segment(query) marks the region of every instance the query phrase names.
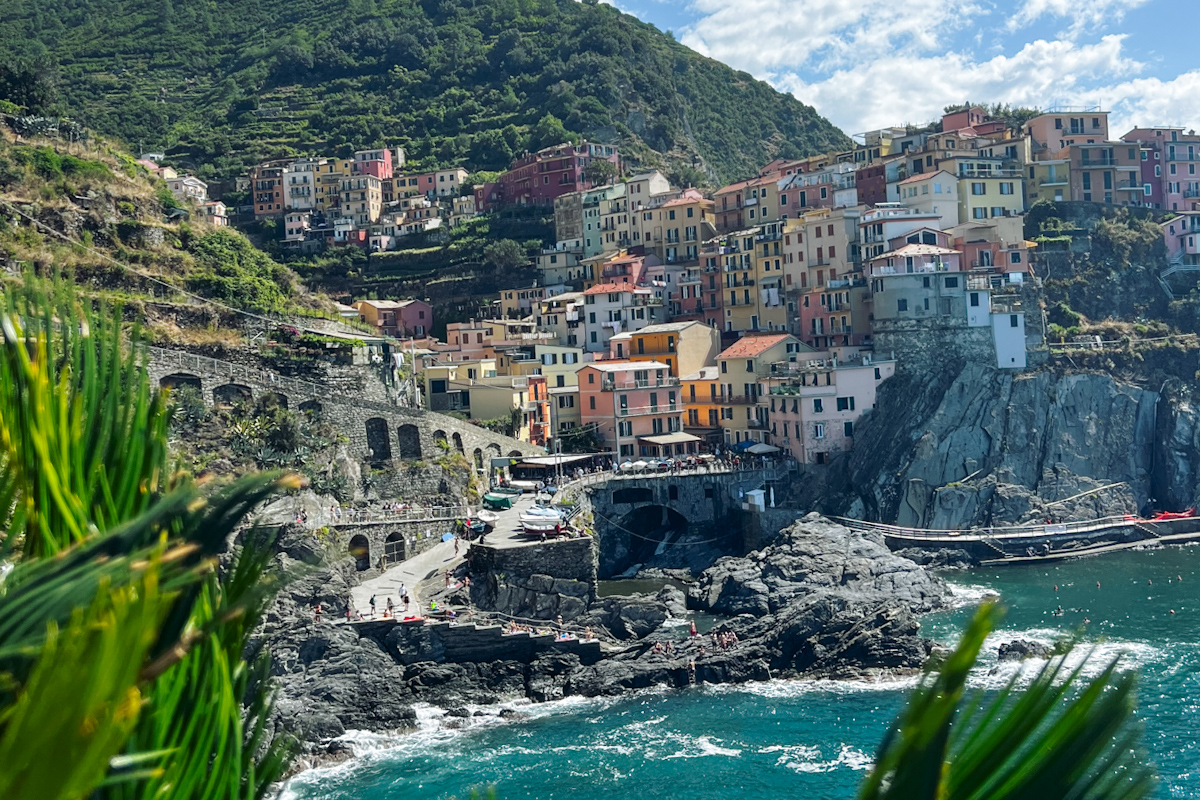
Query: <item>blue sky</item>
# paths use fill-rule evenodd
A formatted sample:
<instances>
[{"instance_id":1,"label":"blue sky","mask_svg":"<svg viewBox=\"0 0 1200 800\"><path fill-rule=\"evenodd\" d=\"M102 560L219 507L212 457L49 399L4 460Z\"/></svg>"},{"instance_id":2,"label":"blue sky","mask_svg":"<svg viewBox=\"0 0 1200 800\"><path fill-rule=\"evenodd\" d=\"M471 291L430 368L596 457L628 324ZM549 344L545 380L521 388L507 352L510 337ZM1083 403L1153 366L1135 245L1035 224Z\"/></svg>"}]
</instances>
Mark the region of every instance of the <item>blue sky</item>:
<instances>
[{"instance_id":1,"label":"blue sky","mask_svg":"<svg viewBox=\"0 0 1200 800\"><path fill-rule=\"evenodd\" d=\"M1180 125L1200 130L1200 0L905 0L875 3L848 0L614 0L619 8L672 33L686 45L795 94L848 133L937 118L945 105L966 100L1037 106L1101 106L1111 112L1111 130L1117 137L1135 125Z\"/></svg>"}]
</instances>

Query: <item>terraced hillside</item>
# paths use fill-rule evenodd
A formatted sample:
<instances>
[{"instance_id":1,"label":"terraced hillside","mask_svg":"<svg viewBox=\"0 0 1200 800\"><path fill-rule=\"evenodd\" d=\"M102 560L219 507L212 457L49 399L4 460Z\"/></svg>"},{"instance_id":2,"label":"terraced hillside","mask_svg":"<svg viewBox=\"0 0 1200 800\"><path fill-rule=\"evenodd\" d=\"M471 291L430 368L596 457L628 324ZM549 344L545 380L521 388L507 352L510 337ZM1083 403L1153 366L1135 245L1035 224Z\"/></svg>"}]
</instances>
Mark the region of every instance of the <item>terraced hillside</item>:
<instances>
[{"instance_id":1,"label":"terraced hillside","mask_svg":"<svg viewBox=\"0 0 1200 800\"><path fill-rule=\"evenodd\" d=\"M516 154L576 135L617 143L635 163L667 166L680 183L718 182L745 175L772 158L797 156L847 145L849 140L813 109L746 74L695 53L652 26L594 0L224 0L187 4L171 0L9 0L0 19L0 51L11 59L41 55L60 65L59 96L65 109L91 128L124 138L132 148L165 150L209 176L230 177L252 159L298 152L335 152L387 142L403 144L421 167L462 162L477 170L500 169Z\"/></svg>"}]
</instances>

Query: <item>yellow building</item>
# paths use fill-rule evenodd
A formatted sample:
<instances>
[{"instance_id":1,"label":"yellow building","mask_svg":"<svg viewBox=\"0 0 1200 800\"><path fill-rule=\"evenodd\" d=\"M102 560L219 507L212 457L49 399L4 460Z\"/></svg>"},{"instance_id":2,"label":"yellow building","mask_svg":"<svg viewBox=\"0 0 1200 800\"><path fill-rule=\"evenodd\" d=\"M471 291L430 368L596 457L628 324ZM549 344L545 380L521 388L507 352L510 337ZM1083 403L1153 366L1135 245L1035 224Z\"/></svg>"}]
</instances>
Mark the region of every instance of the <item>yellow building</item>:
<instances>
[{"instance_id":1,"label":"yellow building","mask_svg":"<svg viewBox=\"0 0 1200 800\"><path fill-rule=\"evenodd\" d=\"M339 182L340 204L339 202L340 215L344 218L353 218L356 224L361 226L376 222L382 210L382 184L380 179L372 175L359 175L350 177L342 177Z\"/></svg>"},{"instance_id":2,"label":"yellow building","mask_svg":"<svg viewBox=\"0 0 1200 800\"><path fill-rule=\"evenodd\" d=\"M756 227L730 233L715 242L720 263L724 288L724 331L755 331L760 318L758 297L755 277L754 250L755 238L761 231Z\"/></svg>"},{"instance_id":3,"label":"yellow building","mask_svg":"<svg viewBox=\"0 0 1200 800\"><path fill-rule=\"evenodd\" d=\"M746 335L719 354L717 379L721 387L720 398L721 406L720 425L725 445L734 445L747 440L769 443L769 409L760 380L790 369L788 365L797 364L808 354L816 351L789 333Z\"/></svg>"},{"instance_id":4,"label":"yellow building","mask_svg":"<svg viewBox=\"0 0 1200 800\"><path fill-rule=\"evenodd\" d=\"M533 345L518 345L501 348L497 354L497 370L500 375L541 375L545 377L550 388L578 386L577 372L583 365L583 352L582 348L551 344L535 344Z\"/></svg>"},{"instance_id":5,"label":"yellow building","mask_svg":"<svg viewBox=\"0 0 1200 800\"><path fill-rule=\"evenodd\" d=\"M697 189L686 189L678 197L656 208L642 210L635 215L635 241L653 250L664 263L697 262L701 243L716 234L712 200L704 197Z\"/></svg>"},{"instance_id":6,"label":"yellow building","mask_svg":"<svg viewBox=\"0 0 1200 800\"><path fill-rule=\"evenodd\" d=\"M755 301L757 313L752 315L750 322L753 330L781 331L786 330L788 321L785 278L785 259L783 243L785 227L785 221L776 221L761 225L759 233L754 236L753 255L755 285L751 294Z\"/></svg>"},{"instance_id":7,"label":"yellow building","mask_svg":"<svg viewBox=\"0 0 1200 800\"><path fill-rule=\"evenodd\" d=\"M642 362L654 361L667 364L673 377L689 374L713 363L720 348L720 333L715 329L698 321L689 321L650 325L636 331L613 335L609 342L611 358Z\"/></svg>"},{"instance_id":8,"label":"yellow building","mask_svg":"<svg viewBox=\"0 0 1200 800\"><path fill-rule=\"evenodd\" d=\"M1028 178L1026 182L1027 203L1031 205L1041 200L1059 202L1072 200L1071 191L1070 158L1031 162L1028 166Z\"/></svg>"},{"instance_id":9,"label":"yellow building","mask_svg":"<svg viewBox=\"0 0 1200 800\"><path fill-rule=\"evenodd\" d=\"M940 167L952 173L958 178L959 222L963 223L1001 217L1018 216L1024 212L1024 189L1022 176L1018 171L1005 168L1001 159L967 156L940 161Z\"/></svg>"},{"instance_id":10,"label":"yellow building","mask_svg":"<svg viewBox=\"0 0 1200 800\"><path fill-rule=\"evenodd\" d=\"M507 319L523 319L531 314L534 308L538 308L545 297L545 287L534 286L527 288L518 288L502 290L498 294L501 317Z\"/></svg>"},{"instance_id":11,"label":"yellow building","mask_svg":"<svg viewBox=\"0 0 1200 800\"><path fill-rule=\"evenodd\" d=\"M704 367L681 378L681 387L684 410L684 431L705 440L711 445L720 443L722 439L720 420L721 411L719 369L716 365Z\"/></svg>"}]
</instances>

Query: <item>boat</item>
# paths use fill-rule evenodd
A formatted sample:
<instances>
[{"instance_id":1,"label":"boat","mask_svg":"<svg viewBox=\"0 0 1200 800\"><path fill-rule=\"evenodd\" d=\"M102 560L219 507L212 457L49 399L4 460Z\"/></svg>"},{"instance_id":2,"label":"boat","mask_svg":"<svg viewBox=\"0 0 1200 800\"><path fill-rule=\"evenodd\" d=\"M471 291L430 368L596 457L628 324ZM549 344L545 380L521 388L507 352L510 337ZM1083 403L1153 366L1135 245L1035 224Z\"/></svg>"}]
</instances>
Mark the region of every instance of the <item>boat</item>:
<instances>
[{"instance_id":1,"label":"boat","mask_svg":"<svg viewBox=\"0 0 1200 800\"><path fill-rule=\"evenodd\" d=\"M520 514L519 520L524 532L538 534L555 533L560 532L564 524L564 516L559 510L546 506L533 506Z\"/></svg>"},{"instance_id":2,"label":"boat","mask_svg":"<svg viewBox=\"0 0 1200 800\"><path fill-rule=\"evenodd\" d=\"M484 532L487 527L483 520L477 516L466 520L465 519L465 524L473 534L480 534Z\"/></svg>"},{"instance_id":3,"label":"boat","mask_svg":"<svg viewBox=\"0 0 1200 800\"><path fill-rule=\"evenodd\" d=\"M474 517L474 519L482 523L486 530L492 530L499 518L497 514L489 510L483 509L478 512Z\"/></svg>"},{"instance_id":4,"label":"boat","mask_svg":"<svg viewBox=\"0 0 1200 800\"><path fill-rule=\"evenodd\" d=\"M520 496L524 490L520 487L508 485L510 486L498 486L492 487L489 491L489 493L501 495L514 496Z\"/></svg>"},{"instance_id":5,"label":"boat","mask_svg":"<svg viewBox=\"0 0 1200 800\"><path fill-rule=\"evenodd\" d=\"M514 495L494 493L488 493L481 499L485 508L494 511L498 511L507 509L511 509L513 505Z\"/></svg>"}]
</instances>

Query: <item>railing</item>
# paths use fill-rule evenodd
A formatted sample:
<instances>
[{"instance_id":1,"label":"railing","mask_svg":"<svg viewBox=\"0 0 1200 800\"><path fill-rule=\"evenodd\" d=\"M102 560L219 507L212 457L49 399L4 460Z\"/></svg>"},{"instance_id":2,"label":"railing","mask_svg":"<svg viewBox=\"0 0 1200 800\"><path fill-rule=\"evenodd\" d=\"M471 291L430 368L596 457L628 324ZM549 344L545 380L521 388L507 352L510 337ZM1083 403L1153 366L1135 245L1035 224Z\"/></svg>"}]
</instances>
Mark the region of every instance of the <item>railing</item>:
<instances>
[{"instance_id":1,"label":"railing","mask_svg":"<svg viewBox=\"0 0 1200 800\"><path fill-rule=\"evenodd\" d=\"M1112 516L1093 520L1051 524L1005 526L964 531L943 529L920 529L835 517L840 522L852 529L871 531L900 537L936 541L982 541L989 539L1000 541L1007 539L1092 532L1109 528L1132 526L1135 521L1122 516Z\"/></svg>"},{"instance_id":2,"label":"railing","mask_svg":"<svg viewBox=\"0 0 1200 800\"><path fill-rule=\"evenodd\" d=\"M718 395L719 404L728 405L756 405L761 395Z\"/></svg>"},{"instance_id":3,"label":"railing","mask_svg":"<svg viewBox=\"0 0 1200 800\"><path fill-rule=\"evenodd\" d=\"M614 390L618 391L623 390L679 386L679 378L671 376L657 380L647 379L640 379L621 381L603 381L601 385L603 390Z\"/></svg>"}]
</instances>

